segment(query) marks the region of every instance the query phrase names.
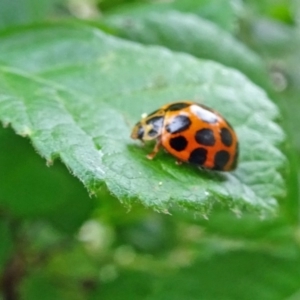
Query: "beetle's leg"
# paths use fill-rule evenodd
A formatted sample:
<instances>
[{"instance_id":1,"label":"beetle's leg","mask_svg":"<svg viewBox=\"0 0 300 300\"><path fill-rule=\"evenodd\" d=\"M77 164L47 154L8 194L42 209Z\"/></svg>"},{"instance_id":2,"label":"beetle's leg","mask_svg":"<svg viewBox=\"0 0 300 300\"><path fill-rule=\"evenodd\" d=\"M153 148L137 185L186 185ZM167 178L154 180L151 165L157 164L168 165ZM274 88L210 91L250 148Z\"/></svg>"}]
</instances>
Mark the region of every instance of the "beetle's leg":
<instances>
[{"instance_id":1,"label":"beetle's leg","mask_svg":"<svg viewBox=\"0 0 300 300\"><path fill-rule=\"evenodd\" d=\"M176 166L177 165L182 165L182 161L178 159L175 161Z\"/></svg>"},{"instance_id":2,"label":"beetle's leg","mask_svg":"<svg viewBox=\"0 0 300 300\"><path fill-rule=\"evenodd\" d=\"M147 158L151 160L154 158L159 151L161 146L161 140L159 140L161 139L157 140L155 145L153 151L147 155Z\"/></svg>"}]
</instances>

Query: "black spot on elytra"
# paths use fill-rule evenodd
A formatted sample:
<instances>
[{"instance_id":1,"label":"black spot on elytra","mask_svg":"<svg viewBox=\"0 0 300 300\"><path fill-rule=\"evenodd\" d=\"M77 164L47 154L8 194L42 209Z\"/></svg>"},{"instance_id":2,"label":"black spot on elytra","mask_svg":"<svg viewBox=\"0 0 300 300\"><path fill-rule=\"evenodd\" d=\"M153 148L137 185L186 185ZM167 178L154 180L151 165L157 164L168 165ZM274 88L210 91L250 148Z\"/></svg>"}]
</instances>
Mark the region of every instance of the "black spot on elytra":
<instances>
[{"instance_id":1,"label":"black spot on elytra","mask_svg":"<svg viewBox=\"0 0 300 300\"><path fill-rule=\"evenodd\" d=\"M215 140L214 133L211 129L207 128L203 128L203 129L198 130L195 135L195 140L201 145L209 146L213 146L215 144Z\"/></svg>"},{"instance_id":2,"label":"black spot on elytra","mask_svg":"<svg viewBox=\"0 0 300 300\"><path fill-rule=\"evenodd\" d=\"M169 111L175 111L180 110L189 106L191 105L183 102L178 102L180 103L175 103L170 105L167 109Z\"/></svg>"},{"instance_id":3,"label":"black spot on elytra","mask_svg":"<svg viewBox=\"0 0 300 300\"><path fill-rule=\"evenodd\" d=\"M177 136L179 137L171 138L169 142L169 143L171 147L172 148L177 151L179 152L184 150L188 144L188 142L185 137L181 136Z\"/></svg>"},{"instance_id":4,"label":"black spot on elytra","mask_svg":"<svg viewBox=\"0 0 300 300\"><path fill-rule=\"evenodd\" d=\"M179 116L174 117L170 123L166 125L166 129L168 132L173 134L181 132L186 130L190 127L191 123L190 119L186 116L182 115L177 115Z\"/></svg>"},{"instance_id":5,"label":"black spot on elytra","mask_svg":"<svg viewBox=\"0 0 300 300\"><path fill-rule=\"evenodd\" d=\"M195 148L191 153L189 158L189 162L193 164L202 165L204 164L207 158L207 150L204 148Z\"/></svg>"},{"instance_id":6,"label":"black spot on elytra","mask_svg":"<svg viewBox=\"0 0 300 300\"><path fill-rule=\"evenodd\" d=\"M222 150L217 152L214 158L214 170L223 170L225 166L228 162L230 158L230 154L226 151L224 150Z\"/></svg>"},{"instance_id":7,"label":"black spot on elytra","mask_svg":"<svg viewBox=\"0 0 300 300\"><path fill-rule=\"evenodd\" d=\"M226 128L222 128L220 132L220 135L222 143L226 146L230 147L232 145L233 139L231 132Z\"/></svg>"}]
</instances>

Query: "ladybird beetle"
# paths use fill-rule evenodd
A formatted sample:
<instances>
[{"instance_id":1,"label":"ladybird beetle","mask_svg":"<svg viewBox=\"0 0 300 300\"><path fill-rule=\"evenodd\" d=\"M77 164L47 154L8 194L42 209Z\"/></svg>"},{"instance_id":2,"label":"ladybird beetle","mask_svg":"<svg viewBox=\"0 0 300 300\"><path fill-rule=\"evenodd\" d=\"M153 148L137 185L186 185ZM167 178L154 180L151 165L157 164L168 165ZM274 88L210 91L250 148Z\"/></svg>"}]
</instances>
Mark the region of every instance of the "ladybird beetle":
<instances>
[{"instance_id":1,"label":"ladybird beetle","mask_svg":"<svg viewBox=\"0 0 300 300\"><path fill-rule=\"evenodd\" d=\"M131 138L140 140L143 142L156 139L156 143L152 152L146 156L150 159L153 159L161 147L176 158L178 163L186 162L210 169L222 171L229 171L235 169L237 165L238 155L239 152L237 135L231 125L217 112L203 105L190 101L184 101L167 104L141 119L134 127L131 134Z\"/></svg>"}]
</instances>

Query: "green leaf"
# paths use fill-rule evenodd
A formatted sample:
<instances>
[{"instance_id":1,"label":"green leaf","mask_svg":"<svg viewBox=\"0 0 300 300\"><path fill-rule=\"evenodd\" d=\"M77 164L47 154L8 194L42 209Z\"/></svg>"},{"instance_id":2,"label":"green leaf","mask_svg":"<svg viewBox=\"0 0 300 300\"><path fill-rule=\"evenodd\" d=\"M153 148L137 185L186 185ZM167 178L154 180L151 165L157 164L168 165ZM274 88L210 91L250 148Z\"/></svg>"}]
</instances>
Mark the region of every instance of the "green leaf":
<instances>
[{"instance_id":1,"label":"green leaf","mask_svg":"<svg viewBox=\"0 0 300 300\"><path fill-rule=\"evenodd\" d=\"M141 46L108 36L97 29L85 26L59 24L29 28L4 34L0 39L0 118L4 124L11 124L17 133L28 136L36 150L49 161L59 157L75 176L79 178L92 193L96 193L105 184L109 191L127 205L137 201L148 207L165 212L173 206L180 206L207 214L216 203L221 203L236 211L244 209L266 213L276 208L275 197L284 193L283 179L278 171L285 161L284 155L275 147L283 141L283 132L273 121L280 113L263 91L238 72L213 62L200 60L185 54L176 54L162 48ZM172 157L162 151L152 162L144 157L151 147L143 148L129 138L131 128L144 112L150 112L164 104L179 99L190 99L202 102L220 111L235 128L240 140L241 151L239 168L233 173L225 173L200 170L190 165L176 166Z\"/></svg>"},{"instance_id":2,"label":"green leaf","mask_svg":"<svg viewBox=\"0 0 300 300\"><path fill-rule=\"evenodd\" d=\"M31 274L25 278L21 285L21 290L22 298L26 300L37 300L41 299L50 300L54 299L61 300L66 299L62 291L60 291L58 287L59 285L55 278L51 277L47 274L42 271ZM74 299L83 299L78 297L79 298L71 298Z\"/></svg>"},{"instance_id":3,"label":"green leaf","mask_svg":"<svg viewBox=\"0 0 300 300\"><path fill-rule=\"evenodd\" d=\"M90 213L94 202L87 194L81 184L72 178L66 169L61 163L57 162L54 167L50 168L46 166L45 161L36 155L28 141L23 138L17 136L10 130L0 128L0 169L6 172L0 172L0 208L17 218L39 218L43 217L48 220L61 229L69 231L75 231Z\"/></svg>"},{"instance_id":4,"label":"green leaf","mask_svg":"<svg viewBox=\"0 0 300 300\"><path fill-rule=\"evenodd\" d=\"M148 299L148 296L152 294L153 288L153 276L144 272L136 271L125 271L127 272L122 272L116 280L111 282L101 284L96 290L92 292L88 300L96 300L100 299L109 300L123 300L125 294L127 299L137 300Z\"/></svg>"},{"instance_id":5,"label":"green leaf","mask_svg":"<svg viewBox=\"0 0 300 300\"><path fill-rule=\"evenodd\" d=\"M87 299L87 293L94 285L99 276L99 264L96 259L92 260L82 248L81 245L67 243L60 244L59 251L54 247L50 248L50 253L46 262L37 267L33 266L28 266L28 273L22 282L20 290L22 295L22 299L34 300L37 299L72 299L76 300ZM44 293L47 292L47 297L43 297L42 293ZM97 257L99 260L100 253L97 253Z\"/></svg>"},{"instance_id":6,"label":"green leaf","mask_svg":"<svg viewBox=\"0 0 300 300\"><path fill-rule=\"evenodd\" d=\"M288 191L287 196L281 206L281 211L295 224L299 224L299 200L298 202L300 192L299 179L300 162L298 158L300 153L300 137L298 134L298 121L300 106L299 98L300 84L299 62L300 62L299 50L300 42L297 26L288 25L278 21L270 19L262 19L254 15L246 20L247 24L243 29L248 28L248 31L244 32L253 47L264 56L265 61L271 66L273 78L276 88L278 92L276 102L280 107L282 115L281 123L287 134L286 150L290 166L289 171L285 176ZM294 14L297 7L293 7ZM261 4L267 1L263 1L257 4Z\"/></svg>"},{"instance_id":7,"label":"green leaf","mask_svg":"<svg viewBox=\"0 0 300 300\"><path fill-rule=\"evenodd\" d=\"M252 14L258 15L262 15L288 23L293 23L297 17L297 15L295 12L297 8L297 1L289 0L250 0L246 0L245 5L248 11L248 16L252 9Z\"/></svg>"},{"instance_id":8,"label":"green leaf","mask_svg":"<svg viewBox=\"0 0 300 300\"><path fill-rule=\"evenodd\" d=\"M136 250L141 252L148 253L157 254L160 252L166 252L170 250L176 243L177 239L176 232L174 225L172 222L173 219L168 218L167 219L165 215L161 215L154 213L146 215L141 219L137 222L132 222L129 224L123 224L118 226L117 229L118 234L120 243L133 246Z\"/></svg>"},{"instance_id":9,"label":"green leaf","mask_svg":"<svg viewBox=\"0 0 300 300\"><path fill-rule=\"evenodd\" d=\"M251 23L247 26L252 30L249 30L248 34L252 45L257 51L261 53L269 60L273 59L276 57L281 56L287 58L294 52L298 53L299 39L297 29L292 26L285 24L281 22L270 19L264 18L256 18L251 18Z\"/></svg>"},{"instance_id":10,"label":"green leaf","mask_svg":"<svg viewBox=\"0 0 300 300\"><path fill-rule=\"evenodd\" d=\"M112 15L104 19L104 24L110 27L114 34L118 36L145 44L156 45L161 45L173 50L189 53L197 57L213 60L221 63L227 66L235 68L243 72L254 82L264 87L269 87L268 75L261 59L244 45L238 41L228 33L211 22L191 14L186 14L172 11L161 13L151 13L132 14L128 13Z\"/></svg>"},{"instance_id":11,"label":"green leaf","mask_svg":"<svg viewBox=\"0 0 300 300\"><path fill-rule=\"evenodd\" d=\"M44 19L51 11L58 0L45 0L41 1L37 0L21 0L15 1L5 0L1 0L0 7L1 7L0 12L0 28L4 28L10 26L18 24L23 24L40 21Z\"/></svg>"},{"instance_id":12,"label":"green leaf","mask_svg":"<svg viewBox=\"0 0 300 300\"><path fill-rule=\"evenodd\" d=\"M115 7L115 8L108 12L111 13L121 13L128 14L136 16L149 13L150 12L158 12L165 13L171 10L175 10L181 12L192 13L215 23L224 29L233 32L236 28L237 16L242 7L242 3L238 0L229 1L225 0L187 0L183 1L179 0L174 0L172 1L168 1L144 3L132 3Z\"/></svg>"},{"instance_id":13,"label":"green leaf","mask_svg":"<svg viewBox=\"0 0 300 300\"><path fill-rule=\"evenodd\" d=\"M300 259L298 255L285 257L262 251L244 251L240 250L226 253L222 253L206 259L198 260L190 266L177 270L172 270L169 272L164 272L160 275L156 275L146 272L127 270L120 272L119 277L108 283L104 282L92 295L91 300L101 299L105 300L114 299L124 299L124 293L128 299L139 299L154 300L170 299L179 300L183 299L190 300L200 299L207 300L222 299L226 300L237 299L245 300L256 299L272 300L291 299L298 299L300 287L299 280L300 273L299 268Z\"/></svg>"},{"instance_id":14,"label":"green leaf","mask_svg":"<svg viewBox=\"0 0 300 300\"><path fill-rule=\"evenodd\" d=\"M169 299L181 299L192 300L201 298L205 300L216 299L239 299L243 300L258 299L270 300L293 299L298 299L300 287L299 281L300 271L299 267L300 259L298 255L295 257L282 257L261 252L239 251L218 255L211 259L206 261L198 261L190 267L183 269L176 274L170 276L165 279L158 280L155 291L147 300L156 299L154 300Z\"/></svg>"}]
</instances>

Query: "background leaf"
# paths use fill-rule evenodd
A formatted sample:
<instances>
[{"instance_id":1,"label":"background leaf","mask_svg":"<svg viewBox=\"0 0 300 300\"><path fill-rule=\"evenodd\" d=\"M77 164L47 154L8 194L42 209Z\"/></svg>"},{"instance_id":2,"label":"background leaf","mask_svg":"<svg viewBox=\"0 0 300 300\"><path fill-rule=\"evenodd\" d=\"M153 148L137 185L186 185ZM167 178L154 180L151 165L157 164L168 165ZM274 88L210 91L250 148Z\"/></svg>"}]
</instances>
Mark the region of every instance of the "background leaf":
<instances>
[{"instance_id":1,"label":"background leaf","mask_svg":"<svg viewBox=\"0 0 300 300\"><path fill-rule=\"evenodd\" d=\"M283 255L267 249L263 251L238 250L215 254L213 257L198 259L190 266L160 274L153 274L141 271L123 270L121 277L109 282L105 283L93 292L92 300L101 298L106 300L111 299L122 299L122 290L132 299L183 299L192 300L200 298L205 300L212 299L251 299L255 298L268 300L295 299L299 296L299 256L295 251L294 255ZM136 289L131 289L134 285Z\"/></svg>"},{"instance_id":2,"label":"background leaf","mask_svg":"<svg viewBox=\"0 0 300 300\"><path fill-rule=\"evenodd\" d=\"M240 251L218 255L209 260L196 263L191 267L186 268L174 275L171 275L166 281L162 280L158 282L154 294L146 299L185 299L190 300L195 299L200 296L203 299L251 299L255 298L268 300L283 299L299 295L299 257L289 258L279 257L264 253ZM253 269L253 265L260 266ZM176 289L172 288L176 285Z\"/></svg>"},{"instance_id":3,"label":"background leaf","mask_svg":"<svg viewBox=\"0 0 300 300\"><path fill-rule=\"evenodd\" d=\"M36 155L28 141L23 138L16 136L11 129L6 129L0 128L0 169L5 171L0 172L0 204L5 214L12 214L15 218L30 219L46 219L59 228L68 232L74 232L89 215L94 205L94 200L89 197L82 185L73 178L62 164L57 161L54 167L47 168L43 159ZM9 182L9 184L4 183Z\"/></svg>"},{"instance_id":4,"label":"background leaf","mask_svg":"<svg viewBox=\"0 0 300 300\"><path fill-rule=\"evenodd\" d=\"M94 28L79 26L52 25L41 28L26 29L21 32L2 35L0 46L1 60L0 87L3 92L0 97L0 117L3 123L12 125L16 132L28 136L39 153L49 161L59 157L76 176L94 193L102 186L103 180L111 192L127 205L138 200L145 205L161 211L177 205L199 211L206 214L216 202L225 204L234 210L247 209L266 212L277 207L273 197L283 194L283 181L277 170L284 164L284 157L276 147L283 139L282 130L271 121L278 117L278 110L268 99L265 93L250 82L241 74L213 62L199 61L187 55L174 54L161 48L148 48L121 41L105 35ZM236 173L222 173L202 171L187 165L180 167L176 166L172 157L162 153L152 162L145 159L145 154L149 149L143 150L129 139L130 129L143 112L151 112L164 103L180 99L194 99L219 110L237 130L241 147L241 161ZM13 47L17 40L19 47ZM48 52L40 50L46 47Z\"/></svg>"},{"instance_id":5,"label":"background leaf","mask_svg":"<svg viewBox=\"0 0 300 300\"><path fill-rule=\"evenodd\" d=\"M215 24L207 20L205 20L195 15L171 11L163 12L154 12L148 11L137 14L136 12L126 11L121 14L111 15L104 20L104 24L110 27L112 32L118 36L145 44L156 45L161 45L173 50L182 52L186 52L198 57L217 61L223 64L237 69L246 74L251 80L265 88L269 86L267 73L261 59L253 52L237 40L231 35Z\"/></svg>"},{"instance_id":6,"label":"background leaf","mask_svg":"<svg viewBox=\"0 0 300 300\"><path fill-rule=\"evenodd\" d=\"M300 44L299 33L299 27L297 15L297 10L300 6L295 1L293 5L285 3L284 12L288 11L294 17L293 24L287 24L275 19L271 19L269 14L274 8L279 13L278 7L283 4L283 1L274 1L271 6L269 0L259 2L255 1L249 3L250 8L254 5L261 5L268 10L261 9L261 14L250 14L248 9L249 14L242 22L242 34L241 39L245 41L261 55L271 72L271 75L275 84L274 86L277 92L274 98L283 116L281 122L284 129L287 135L285 150L287 154L289 162L289 171L286 175L286 179L288 192L287 196L282 204L282 212L287 215L294 224L299 223L299 174L300 163L299 158L300 141L297 129L297 122L300 108L298 99L299 89L299 55L299 48Z\"/></svg>"},{"instance_id":7,"label":"background leaf","mask_svg":"<svg viewBox=\"0 0 300 300\"><path fill-rule=\"evenodd\" d=\"M54 10L54 6L60 1L58 0L45 0L41 1L37 0L20 0L16 1L4 0L0 0L0 28L5 28L13 25L22 24L26 24L43 20L47 16L51 14Z\"/></svg>"},{"instance_id":8,"label":"background leaf","mask_svg":"<svg viewBox=\"0 0 300 300\"><path fill-rule=\"evenodd\" d=\"M239 0L228 1L224 0L187 0L183 1L179 0L175 0L171 1L153 2L147 3L143 2L137 3L133 3L117 6L115 8L108 11L109 14L129 14L135 17L144 15L150 12L159 12L164 14L170 11L175 11L194 14L211 21L222 28L231 32L236 30L237 17L242 8L241 1ZM101 8L105 2L100 4Z\"/></svg>"}]
</instances>

